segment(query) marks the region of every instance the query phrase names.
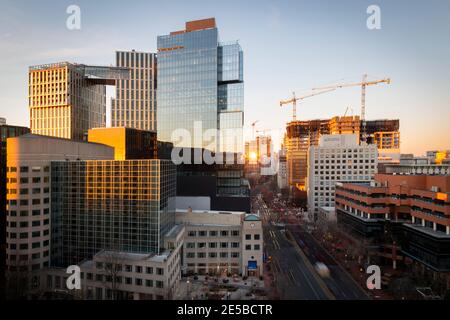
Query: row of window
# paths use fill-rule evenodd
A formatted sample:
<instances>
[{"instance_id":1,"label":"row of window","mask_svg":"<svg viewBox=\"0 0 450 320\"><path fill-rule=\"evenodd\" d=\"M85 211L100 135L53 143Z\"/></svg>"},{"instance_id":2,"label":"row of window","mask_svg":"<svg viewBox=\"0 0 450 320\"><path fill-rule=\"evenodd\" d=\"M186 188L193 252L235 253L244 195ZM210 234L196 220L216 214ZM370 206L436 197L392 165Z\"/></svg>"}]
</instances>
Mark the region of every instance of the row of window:
<instances>
[{"instance_id":1,"label":"row of window","mask_svg":"<svg viewBox=\"0 0 450 320\"><path fill-rule=\"evenodd\" d=\"M229 256L228 252L219 252L221 253L213 252L209 252L208 255L204 252L198 252L197 254L194 252L187 252L186 254L186 258L193 259L196 257L202 259L206 258L207 256L210 258L219 258L217 257L223 258L227 258L229 257L234 258L238 258L240 257L240 253L238 252L231 252Z\"/></svg>"},{"instance_id":2,"label":"row of window","mask_svg":"<svg viewBox=\"0 0 450 320\"><path fill-rule=\"evenodd\" d=\"M30 172L30 168L27 166L22 166L19 169L21 174L22 173L26 173ZM7 167L6 171L9 172L13 173L17 172L17 167ZM40 167L32 167L31 170L31 172L41 172L42 168ZM48 172L50 171L49 166L45 166L43 170L44 172Z\"/></svg>"},{"instance_id":3,"label":"row of window","mask_svg":"<svg viewBox=\"0 0 450 320\"><path fill-rule=\"evenodd\" d=\"M228 237L229 235L233 236L237 236L236 237L240 235L240 232L237 230L230 230L232 231L225 230L221 230L220 232L216 230L212 230L210 231L209 232L209 236L212 237L218 236L220 235L222 237ZM192 230L188 232L188 236L191 237L198 237L196 236L204 237L208 236L208 232L206 230L194 231L193 232Z\"/></svg>"},{"instance_id":4,"label":"row of window","mask_svg":"<svg viewBox=\"0 0 450 320\"><path fill-rule=\"evenodd\" d=\"M229 248L227 247L235 248L239 248L240 244L239 242L233 242L229 244L228 242L221 242L219 243L215 242L209 242L208 245L209 248ZM197 247L197 248L202 249L207 247L207 243L205 242L197 242L199 243L192 242L188 242L187 244L186 242L186 247L190 249Z\"/></svg>"},{"instance_id":5,"label":"row of window","mask_svg":"<svg viewBox=\"0 0 450 320\"><path fill-rule=\"evenodd\" d=\"M105 263L101 262L96 262L96 268L100 270L103 269L107 270L111 270L113 269L118 272L122 271L123 270L126 272L133 272L133 266L131 265L124 265L124 267L120 264ZM164 269L159 267L155 268L151 267L145 267L145 273L148 274L164 275ZM140 266L134 266L134 272L139 273L143 273L144 271L144 267Z\"/></svg>"}]
</instances>

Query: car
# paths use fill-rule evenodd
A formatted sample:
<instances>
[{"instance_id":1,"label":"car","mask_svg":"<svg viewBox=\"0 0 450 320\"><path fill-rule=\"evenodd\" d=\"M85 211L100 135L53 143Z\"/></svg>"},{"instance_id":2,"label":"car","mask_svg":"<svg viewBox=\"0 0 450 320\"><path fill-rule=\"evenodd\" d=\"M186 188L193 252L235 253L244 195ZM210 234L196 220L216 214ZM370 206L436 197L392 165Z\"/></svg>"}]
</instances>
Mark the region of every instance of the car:
<instances>
[{"instance_id":1,"label":"car","mask_svg":"<svg viewBox=\"0 0 450 320\"><path fill-rule=\"evenodd\" d=\"M323 278L328 278L330 276L330 272L327 266L322 262L316 262L315 267L316 270L319 275Z\"/></svg>"}]
</instances>

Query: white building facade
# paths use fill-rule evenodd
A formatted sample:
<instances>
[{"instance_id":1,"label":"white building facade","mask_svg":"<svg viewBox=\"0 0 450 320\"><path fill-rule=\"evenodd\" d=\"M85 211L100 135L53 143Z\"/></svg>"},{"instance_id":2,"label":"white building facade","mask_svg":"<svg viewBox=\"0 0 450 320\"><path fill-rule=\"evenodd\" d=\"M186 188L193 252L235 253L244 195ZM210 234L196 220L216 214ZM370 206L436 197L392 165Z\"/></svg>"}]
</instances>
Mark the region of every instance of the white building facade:
<instances>
[{"instance_id":1,"label":"white building facade","mask_svg":"<svg viewBox=\"0 0 450 320\"><path fill-rule=\"evenodd\" d=\"M307 183L308 205L308 210L311 215L317 216L321 207L330 207L334 206L335 186L336 182L362 182L371 181L377 171L378 163L378 153L377 146L373 144L369 145L358 145L358 136L353 134L346 134L344 135L324 135L320 138L318 146L310 146L308 153L308 178Z\"/></svg>"}]
</instances>

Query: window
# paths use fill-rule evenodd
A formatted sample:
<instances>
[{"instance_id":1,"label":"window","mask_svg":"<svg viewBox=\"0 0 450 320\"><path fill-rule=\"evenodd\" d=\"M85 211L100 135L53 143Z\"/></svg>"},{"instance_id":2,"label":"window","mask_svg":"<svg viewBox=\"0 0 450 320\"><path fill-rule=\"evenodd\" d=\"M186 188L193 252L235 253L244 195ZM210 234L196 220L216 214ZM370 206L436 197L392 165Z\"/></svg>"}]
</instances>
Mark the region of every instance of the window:
<instances>
[{"instance_id":1,"label":"window","mask_svg":"<svg viewBox=\"0 0 450 320\"><path fill-rule=\"evenodd\" d=\"M254 240L260 240L260 234L254 234Z\"/></svg>"},{"instance_id":2,"label":"window","mask_svg":"<svg viewBox=\"0 0 450 320\"><path fill-rule=\"evenodd\" d=\"M125 284L130 285L132 284L132 278L128 277L126 277L125 280Z\"/></svg>"},{"instance_id":3,"label":"window","mask_svg":"<svg viewBox=\"0 0 450 320\"><path fill-rule=\"evenodd\" d=\"M146 267L146 273L149 274L153 274L153 267Z\"/></svg>"},{"instance_id":4,"label":"window","mask_svg":"<svg viewBox=\"0 0 450 320\"><path fill-rule=\"evenodd\" d=\"M218 232L216 231L210 231L209 234L210 237L217 236Z\"/></svg>"},{"instance_id":5,"label":"window","mask_svg":"<svg viewBox=\"0 0 450 320\"><path fill-rule=\"evenodd\" d=\"M128 272L132 272L132 266L130 265L125 265L125 271Z\"/></svg>"},{"instance_id":6,"label":"window","mask_svg":"<svg viewBox=\"0 0 450 320\"><path fill-rule=\"evenodd\" d=\"M251 240L251 234L246 234L245 237L246 240Z\"/></svg>"},{"instance_id":7,"label":"window","mask_svg":"<svg viewBox=\"0 0 450 320\"><path fill-rule=\"evenodd\" d=\"M232 232L231 230L231 235L234 236L239 236L239 234L240 234L238 230L233 230Z\"/></svg>"},{"instance_id":8,"label":"window","mask_svg":"<svg viewBox=\"0 0 450 320\"><path fill-rule=\"evenodd\" d=\"M222 230L221 233L222 238L223 237L227 237L228 235L228 231L226 230Z\"/></svg>"},{"instance_id":9,"label":"window","mask_svg":"<svg viewBox=\"0 0 450 320\"><path fill-rule=\"evenodd\" d=\"M143 270L142 266L136 266L135 268L135 272L138 273L142 273L142 268Z\"/></svg>"},{"instance_id":10,"label":"window","mask_svg":"<svg viewBox=\"0 0 450 320\"><path fill-rule=\"evenodd\" d=\"M247 250L251 250L251 245L246 245L245 248Z\"/></svg>"},{"instance_id":11,"label":"window","mask_svg":"<svg viewBox=\"0 0 450 320\"><path fill-rule=\"evenodd\" d=\"M135 284L139 286L142 286L143 281L141 280L143 279L137 278L135 280Z\"/></svg>"},{"instance_id":12,"label":"window","mask_svg":"<svg viewBox=\"0 0 450 320\"><path fill-rule=\"evenodd\" d=\"M164 269L162 268L156 268L156 274L159 275L164 275Z\"/></svg>"},{"instance_id":13,"label":"window","mask_svg":"<svg viewBox=\"0 0 450 320\"><path fill-rule=\"evenodd\" d=\"M153 280L146 280L146 287L153 287Z\"/></svg>"},{"instance_id":14,"label":"window","mask_svg":"<svg viewBox=\"0 0 450 320\"><path fill-rule=\"evenodd\" d=\"M258 244L254 245L254 250L260 250L260 246L261 245Z\"/></svg>"}]
</instances>

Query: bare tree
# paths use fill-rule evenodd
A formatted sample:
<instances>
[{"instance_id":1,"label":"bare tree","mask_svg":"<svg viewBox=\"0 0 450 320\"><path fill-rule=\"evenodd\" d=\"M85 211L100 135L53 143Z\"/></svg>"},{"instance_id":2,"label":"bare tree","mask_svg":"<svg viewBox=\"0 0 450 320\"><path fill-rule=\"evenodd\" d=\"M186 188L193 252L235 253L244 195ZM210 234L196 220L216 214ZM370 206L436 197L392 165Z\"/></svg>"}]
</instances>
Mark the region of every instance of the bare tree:
<instances>
[{"instance_id":1,"label":"bare tree","mask_svg":"<svg viewBox=\"0 0 450 320\"><path fill-rule=\"evenodd\" d=\"M112 300L116 300L119 298L118 295L119 290L118 289L119 285L118 276L121 271L122 271L124 260L122 256L119 251L115 250L111 250L109 251L105 251L103 257L102 261L104 265L105 278L104 282L107 288L111 290L111 296Z\"/></svg>"}]
</instances>

